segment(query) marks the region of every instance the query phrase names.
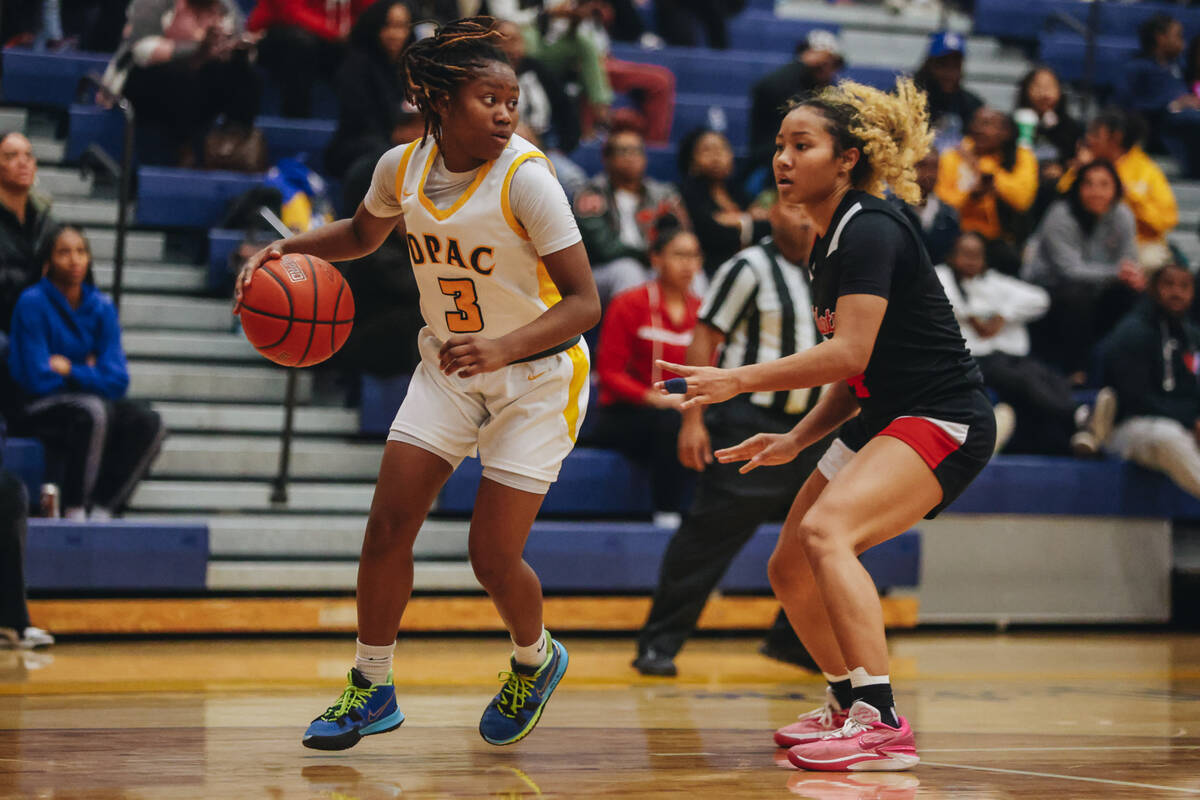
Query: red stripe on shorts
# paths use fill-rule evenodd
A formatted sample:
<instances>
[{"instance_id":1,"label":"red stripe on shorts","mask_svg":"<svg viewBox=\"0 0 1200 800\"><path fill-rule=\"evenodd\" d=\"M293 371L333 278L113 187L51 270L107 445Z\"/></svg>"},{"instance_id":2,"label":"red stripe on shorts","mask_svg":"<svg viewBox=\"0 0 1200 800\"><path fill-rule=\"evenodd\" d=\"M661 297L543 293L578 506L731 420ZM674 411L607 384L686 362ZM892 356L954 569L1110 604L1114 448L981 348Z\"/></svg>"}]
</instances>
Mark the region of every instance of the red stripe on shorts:
<instances>
[{"instance_id":1,"label":"red stripe on shorts","mask_svg":"<svg viewBox=\"0 0 1200 800\"><path fill-rule=\"evenodd\" d=\"M931 469L935 469L945 458L960 447L960 443L935 423L920 417L901 417L893 421L877 435L894 437L910 445Z\"/></svg>"}]
</instances>

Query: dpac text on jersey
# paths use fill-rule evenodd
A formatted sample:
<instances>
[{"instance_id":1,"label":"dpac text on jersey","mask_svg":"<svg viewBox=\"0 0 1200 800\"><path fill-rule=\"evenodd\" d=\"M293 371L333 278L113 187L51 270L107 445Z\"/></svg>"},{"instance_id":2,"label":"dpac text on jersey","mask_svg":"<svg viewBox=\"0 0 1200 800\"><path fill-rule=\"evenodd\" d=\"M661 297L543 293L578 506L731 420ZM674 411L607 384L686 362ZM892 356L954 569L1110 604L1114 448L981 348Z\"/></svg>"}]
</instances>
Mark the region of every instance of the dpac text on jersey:
<instances>
[{"instance_id":1,"label":"dpac text on jersey","mask_svg":"<svg viewBox=\"0 0 1200 800\"><path fill-rule=\"evenodd\" d=\"M441 237L431 234L426 234L420 239L412 233L407 233L407 239L410 256L413 266L423 265L427 262L438 264L443 263L473 270L478 274L486 276L491 274L495 267L493 246L480 246L473 248L465 262L458 240L448 236L444 247Z\"/></svg>"}]
</instances>

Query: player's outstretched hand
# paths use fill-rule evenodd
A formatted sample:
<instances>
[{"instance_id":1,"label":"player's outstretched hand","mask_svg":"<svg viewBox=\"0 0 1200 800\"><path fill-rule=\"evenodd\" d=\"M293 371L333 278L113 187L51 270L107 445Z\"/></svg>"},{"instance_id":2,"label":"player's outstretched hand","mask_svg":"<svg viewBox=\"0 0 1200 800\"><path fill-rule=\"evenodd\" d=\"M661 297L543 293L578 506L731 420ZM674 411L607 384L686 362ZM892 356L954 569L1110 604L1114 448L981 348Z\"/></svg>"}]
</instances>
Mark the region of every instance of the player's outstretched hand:
<instances>
[{"instance_id":1,"label":"player's outstretched hand","mask_svg":"<svg viewBox=\"0 0 1200 800\"><path fill-rule=\"evenodd\" d=\"M234 285L234 300L233 313L238 314L243 298L244 290L250 283L254 272L265 262L282 256L282 241L276 241L256 253L245 261L239 272Z\"/></svg>"},{"instance_id":2,"label":"player's outstretched hand","mask_svg":"<svg viewBox=\"0 0 1200 800\"><path fill-rule=\"evenodd\" d=\"M453 335L442 345L439 351L440 368L447 375L457 372L458 376L464 378L479 374L493 371L508 364L510 360L506 355L502 346L495 340L486 338L477 334Z\"/></svg>"},{"instance_id":3,"label":"player's outstretched hand","mask_svg":"<svg viewBox=\"0 0 1200 800\"><path fill-rule=\"evenodd\" d=\"M704 404L714 404L730 399L741 392L739 382L734 376L732 371L714 367L681 365L659 360L656 364L663 370L672 372L686 380L686 389L685 400L680 407L683 410ZM673 391L666 380L654 383L654 388L665 391Z\"/></svg>"},{"instance_id":4,"label":"player's outstretched hand","mask_svg":"<svg viewBox=\"0 0 1200 800\"><path fill-rule=\"evenodd\" d=\"M789 434L775 434L759 433L734 446L716 451L715 456L720 463L730 463L740 461L747 461L738 471L743 475L760 466L772 466L790 462L798 455L800 449L795 439Z\"/></svg>"}]
</instances>

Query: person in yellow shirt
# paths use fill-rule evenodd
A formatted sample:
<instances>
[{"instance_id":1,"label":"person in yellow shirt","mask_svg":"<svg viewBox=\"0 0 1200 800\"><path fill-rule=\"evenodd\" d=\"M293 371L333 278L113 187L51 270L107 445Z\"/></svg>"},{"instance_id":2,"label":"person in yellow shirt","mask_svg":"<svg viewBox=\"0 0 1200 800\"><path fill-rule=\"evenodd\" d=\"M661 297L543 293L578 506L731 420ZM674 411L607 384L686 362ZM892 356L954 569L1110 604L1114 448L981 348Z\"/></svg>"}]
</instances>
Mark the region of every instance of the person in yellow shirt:
<instances>
[{"instance_id":1,"label":"person in yellow shirt","mask_svg":"<svg viewBox=\"0 0 1200 800\"><path fill-rule=\"evenodd\" d=\"M958 210L962 230L977 232L988 241L989 261L999 270L1012 274L1019 270L1020 260L1017 250L1024 226L1022 217L1035 201L1038 185L1038 162L1032 151L1017 144L1017 129L1010 117L994 109L983 107L975 113L968 130L969 134L956 149L946 151L941 157L935 192L939 199Z\"/></svg>"},{"instance_id":2,"label":"person in yellow shirt","mask_svg":"<svg viewBox=\"0 0 1200 800\"><path fill-rule=\"evenodd\" d=\"M1080 167L1097 159L1110 161L1115 166L1124 190L1124 201L1133 212L1136 222L1139 262L1145 269L1154 270L1171 260L1171 254L1166 242L1166 236L1178 223L1178 206L1172 190L1162 170L1139 145L1145 127L1138 119L1119 109L1105 109L1090 123L1077 156L1076 163L1063 177L1057 186L1061 193L1069 190Z\"/></svg>"}]
</instances>

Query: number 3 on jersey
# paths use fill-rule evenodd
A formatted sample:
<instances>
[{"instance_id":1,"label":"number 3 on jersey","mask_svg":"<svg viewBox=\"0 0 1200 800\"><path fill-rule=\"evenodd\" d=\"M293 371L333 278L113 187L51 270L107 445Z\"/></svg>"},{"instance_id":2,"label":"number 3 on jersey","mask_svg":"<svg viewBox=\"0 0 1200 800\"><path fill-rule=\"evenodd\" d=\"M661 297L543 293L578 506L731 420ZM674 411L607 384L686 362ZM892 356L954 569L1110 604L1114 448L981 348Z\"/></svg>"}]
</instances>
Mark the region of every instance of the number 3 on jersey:
<instances>
[{"instance_id":1,"label":"number 3 on jersey","mask_svg":"<svg viewBox=\"0 0 1200 800\"><path fill-rule=\"evenodd\" d=\"M447 327L453 333L476 333L482 331L484 326L474 283L472 279L450 279L438 278L439 286L443 294L453 298L456 311L446 312Z\"/></svg>"}]
</instances>

